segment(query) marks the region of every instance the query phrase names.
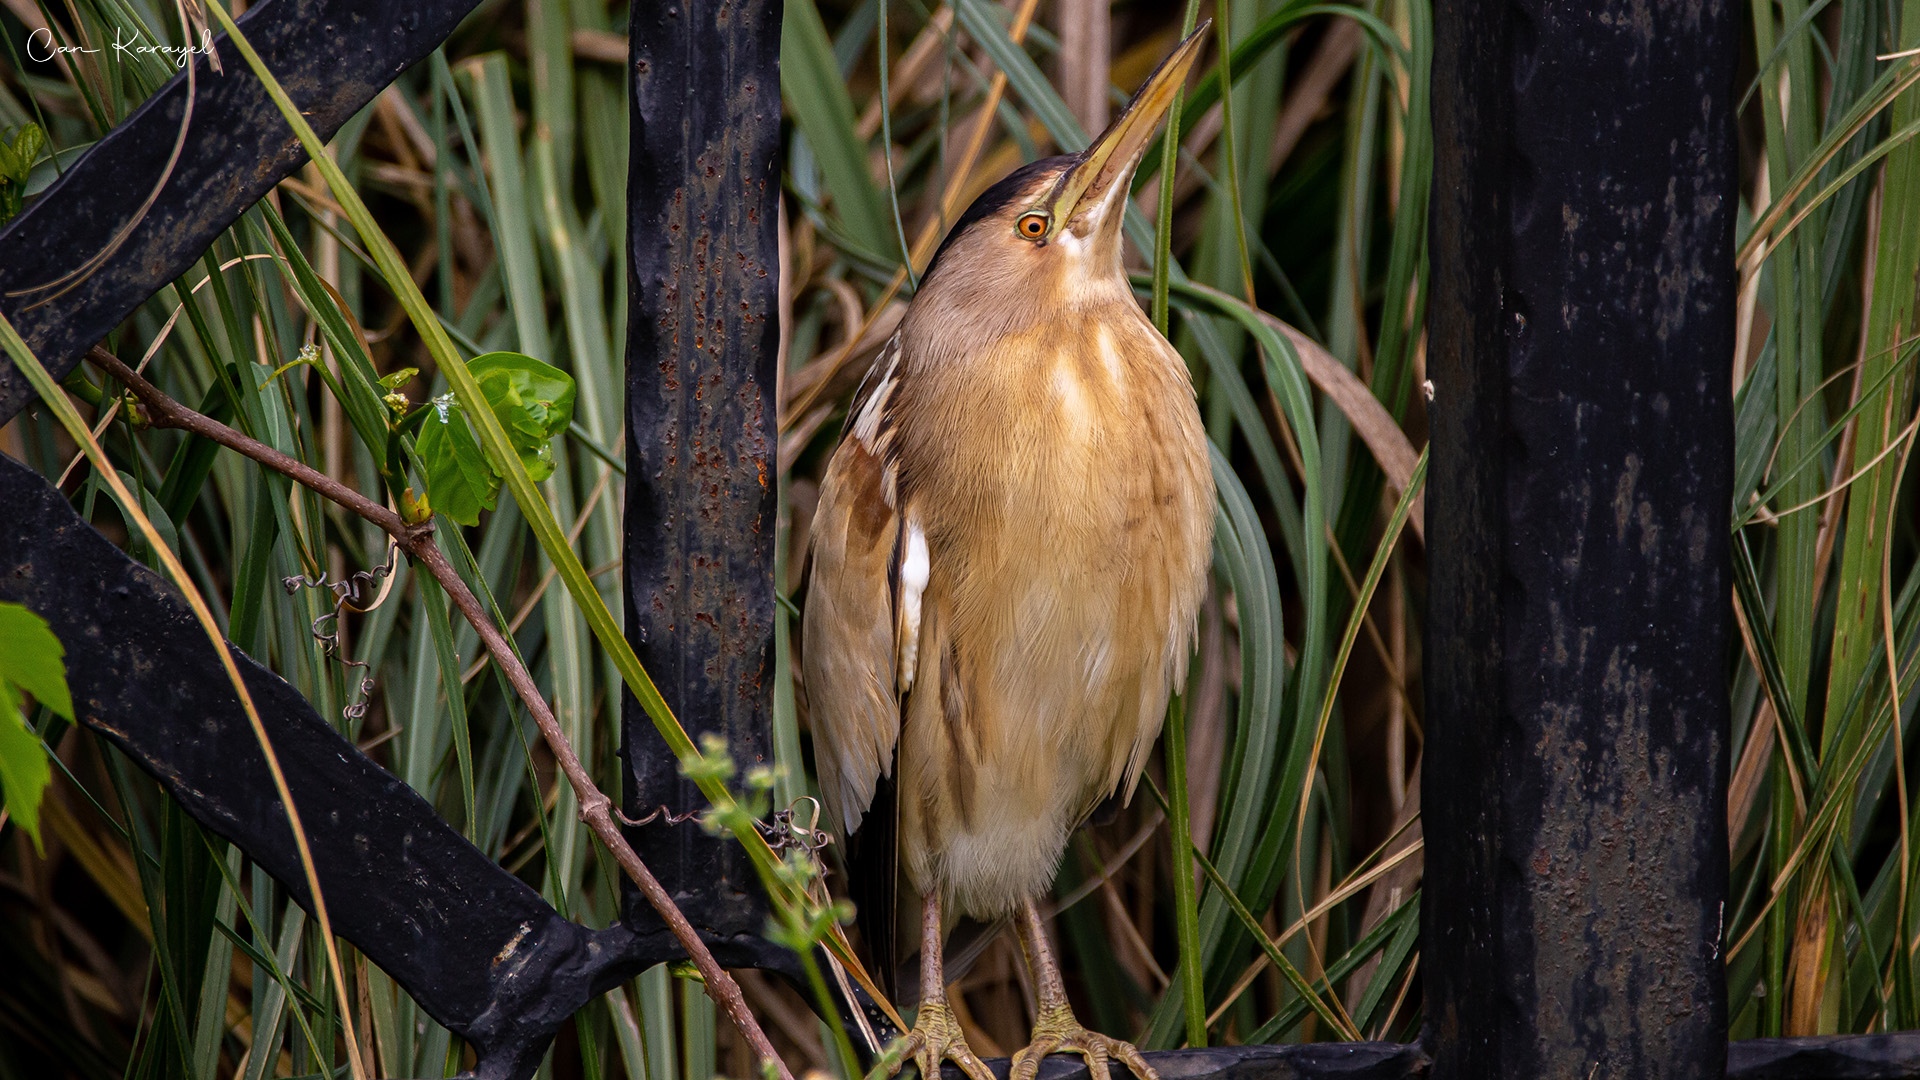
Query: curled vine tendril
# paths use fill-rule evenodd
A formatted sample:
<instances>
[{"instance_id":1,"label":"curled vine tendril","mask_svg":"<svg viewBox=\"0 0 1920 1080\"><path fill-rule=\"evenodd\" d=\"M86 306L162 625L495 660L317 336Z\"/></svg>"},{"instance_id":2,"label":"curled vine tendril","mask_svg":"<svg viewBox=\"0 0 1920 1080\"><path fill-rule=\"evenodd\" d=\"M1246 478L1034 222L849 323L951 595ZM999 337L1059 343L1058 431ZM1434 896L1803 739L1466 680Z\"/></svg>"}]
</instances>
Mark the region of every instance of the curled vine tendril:
<instances>
[{"instance_id":1,"label":"curled vine tendril","mask_svg":"<svg viewBox=\"0 0 1920 1080\"><path fill-rule=\"evenodd\" d=\"M832 839L827 830L819 828L820 805L812 796L802 796L787 807L773 812L766 821L756 819L754 823L773 851L799 850L814 855L831 843ZM636 827L660 821L668 825L678 825L700 820L705 812L699 810L677 813L662 805L640 818L632 818L615 809L614 816L625 825ZM799 822L797 810L804 802L810 809L804 825Z\"/></svg>"},{"instance_id":2,"label":"curled vine tendril","mask_svg":"<svg viewBox=\"0 0 1920 1080\"><path fill-rule=\"evenodd\" d=\"M613 811L614 816L625 825L636 827L647 825L657 820L669 825L679 825L699 818L702 812L698 810L677 814L664 805L662 805L653 811L639 818L631 818L618 810Z\"/></svg>"},{"instance_id":3,"label":"curled vine tendril","mask_svg":"<svg viewBox=\"0 0 1920 1080\"><path fill-rule=\"evenodd\" d=\"M776 852L792 848L816 854L833 841L828 831L819 827L821 808L819 802L811 796L802 796L787 807L774 812L769 823L760 825L760 830L767 838L769 844ZM803 803L808 804L810 811L805 825L798 824L796 808Z\"/></svg>"},{"instance_id":4,"label":"curled vine tendril","mask_svg":"<svg viewBox=\"0 0 1920 1080\"><path fill-rule=\"evenodd\" d=\"M368 599L396 567L397 544L389 542L384 563L368 570L357 571L338 581L330 581L326 570L314 576L295 575L282 578L283 589L291 596L303 588L325 588L334 596L334 603L331 609L313 620L310 627L313 638L321 645L323 654L338 661L344 667L361 669L358 685L341 712L343 720L354 724L365 718L375 685L369 661L348 659L340 656L339 619L344 611L366 612L378 605L378 598L369 603Z\"/></svg>"}]
</instances>

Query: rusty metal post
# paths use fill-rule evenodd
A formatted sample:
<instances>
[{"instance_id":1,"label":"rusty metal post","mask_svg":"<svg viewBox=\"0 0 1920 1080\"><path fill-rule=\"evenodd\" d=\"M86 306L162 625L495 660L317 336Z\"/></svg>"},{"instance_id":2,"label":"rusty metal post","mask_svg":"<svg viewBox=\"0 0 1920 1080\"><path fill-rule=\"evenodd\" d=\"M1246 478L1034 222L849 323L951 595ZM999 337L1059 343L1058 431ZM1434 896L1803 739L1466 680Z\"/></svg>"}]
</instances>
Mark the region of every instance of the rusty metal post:
<instances>
[{"instance_id":1,"label":"rusty metal post","mask_svg":"<svg viewBox=\"0 0 1920 1080\"><path fill-rule=\"evenodd\" d=\"M1722 1077L1727 1057L1721 923L1727 880L1725 813L1732 417L1735 17L1731 7L1680 0L1567 4L1535 0L1457 0L1436 11L1430 368L1433 387L1425 822L1427 839L1423 965L1436 1080L1529 1076L1582 1080Z\"/></svg>"},{"instance_id":2,"label":"rusty metal post","mask_svg":"<svg viewBox=\"0 0 1920 1080\"><path fill-rule=\"evenodd\" d=\"M629 303L627 357L628 483L625 555L627 637L689 733L722 735L739 770L771 762L777 418L776 384L778 263L775 201L779 196L779 5L640 0L630 18L631 132L628 198ZM781 967L778 951L761 936L767 914L750 864L733 840L709 837L694 826L657 823L630 831L637 848L726 964ZM705 805L631 695L623 697L628 813L634 817L663 805L681 811ZM629 891L625 919L637 932L666 935L650 908Z\"/></svg>"}]
</instances>

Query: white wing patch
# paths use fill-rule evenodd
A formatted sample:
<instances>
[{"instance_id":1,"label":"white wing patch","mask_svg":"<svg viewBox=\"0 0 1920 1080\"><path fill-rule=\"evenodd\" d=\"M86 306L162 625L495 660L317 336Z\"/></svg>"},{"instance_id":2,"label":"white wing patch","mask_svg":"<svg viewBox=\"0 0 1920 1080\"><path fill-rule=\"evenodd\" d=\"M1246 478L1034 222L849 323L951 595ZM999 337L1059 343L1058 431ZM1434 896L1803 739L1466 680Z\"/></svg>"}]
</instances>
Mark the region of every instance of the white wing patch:
<instances>
[{"instance_id":1,"label":"white wing patch","mask_svg":"<svg viewBox=\"0 0 1920 1080\"><path fill-rule=\"evenodd\" d=\"M924 533L917 522L909 519L906 525L906 537L900 574L899 611L899 624L896 637L898 653L897 691L903 694L912 688L916 670L922 597L930 577L930 556Z\"/></svg>"},{"instance_id":2,"label":"white wing patch","mask_svg":"<svg viewBox=\"0 0 1920 1080\"><path fill-rule=\"evenodd\" d=\"M875 387L854 419L851 430L854 437L871 450L876 449L880 432L880 422L893 386L892 371L882 373L881 380Z\"/></svg>"},{"instance_id":3,"label":"white wing patch","mask_svg":"<svg viewBox=\"0 0 1920 1080\"><path fill-rule=\"evenodd\" d=\"M847 429L849 435L885 463L881 488L883 498L889 509L898 509L897 468L892 459L893 430L888 422L892 396L899 380L900 339L897 332L883 348L855 396L854 411Z\"/></svg>"},{"instance_id":4,"label":"white wing patch","mask_svg":"<svg viewBox=\"0 0 1920 1080\"><path fill-rule=\"evenodd\" d=\"M849 429L850 433L871 451L878 452L882 431L882 422L885 417L891 395L898 378L899 338L897 332L883 347L855 395L855 411Z\"/></svg>"}]
</instances>

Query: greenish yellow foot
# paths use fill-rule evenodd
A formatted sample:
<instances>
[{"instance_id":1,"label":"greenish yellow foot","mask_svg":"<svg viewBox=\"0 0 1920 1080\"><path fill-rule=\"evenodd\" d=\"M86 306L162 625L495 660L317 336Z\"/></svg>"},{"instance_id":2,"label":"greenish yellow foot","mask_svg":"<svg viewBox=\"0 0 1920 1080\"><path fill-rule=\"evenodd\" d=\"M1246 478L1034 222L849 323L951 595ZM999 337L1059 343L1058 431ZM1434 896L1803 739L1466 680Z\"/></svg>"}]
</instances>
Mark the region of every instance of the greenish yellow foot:
<instances>
[{"instance_id":1,"label":"greenish yellow foot","mask_svg":"<svg viewBox=\"0 0 1920 1080\"><path fill-rule=\"evenodd\" d=\"M1132 1044L1090 1031L1080 1024L1069 1007L1063 1004L1043 1008L1033 1030L1033 1039L1030 1045L1014 1055L1008 1080L1034 1080L1045 1056L1055 1053L1077 1053L1085 1058L1092 1080L1110 1080L1109 1060L1116 1059L1127 1065L1140 1080L1159 1080L1159 1075Z\"/></svg>"},{"instance_id":2,"label":"greenish yellow foot","mask_svg":"<svg viewBox=\"0 0 1920 1080\"><path fill-rule=\"evenodd\" d=\"M995 1080L992 1073L968 1045L957 1019L945 1001L936 1000L922 1003L913 1030L890 1046L876 1063L866 1080L885 1080L899 1073L909 1056L918 1067L922 1080L939 1080L941 1062L952 1060L970 1080Z\"/></svg>"}]
</instances>

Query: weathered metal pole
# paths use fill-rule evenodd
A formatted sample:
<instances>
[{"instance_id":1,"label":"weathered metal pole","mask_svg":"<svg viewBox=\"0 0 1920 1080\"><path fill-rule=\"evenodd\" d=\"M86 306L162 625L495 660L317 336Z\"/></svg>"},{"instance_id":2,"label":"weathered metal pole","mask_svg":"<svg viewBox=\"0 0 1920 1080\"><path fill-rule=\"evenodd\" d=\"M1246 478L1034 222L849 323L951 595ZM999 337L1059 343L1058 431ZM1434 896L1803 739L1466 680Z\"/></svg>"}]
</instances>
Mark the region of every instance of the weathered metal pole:
<instances>
[{"instance_id":1,"label":"weathered metal pole","mask_svg":"<svg viewBox=\"0 0 1920 1080\"><path fill-rule=\"evenodd\" d=\"M626 636L689 733L722 735L739 770L771 762L777 418L778 153L780 136L779 5L639 0L630 19L631 131L628 190L629 303L627 352L628 484L625 554ZM766 913L749 861L735 842L661 821L631 831L635 845L724 963L739 966L780 966L763 934ZM628 814L638 816L664 805L679 812L706 805L632 696L623 697ZM624 918L636 931L666 932L645 902L629 890Z\"/></svg>"},{"instance_id":2,"label":"weathered metal pole","mask_svg":"<svg viewBox=\"0 0 1920 1080\"><path fill-rule=\"evenodd\" d=\"M1434 1078L1720 1078L1727 1056L1721 924L1727 877L1725 818L1731 461L1730 361L1734 335L1735 17L1731 7L1678 0L1456 0L1436 10L1430 372L1433 385L1425 824L1427 839L1423 963Z\"/></svg>"}]
</instances>

